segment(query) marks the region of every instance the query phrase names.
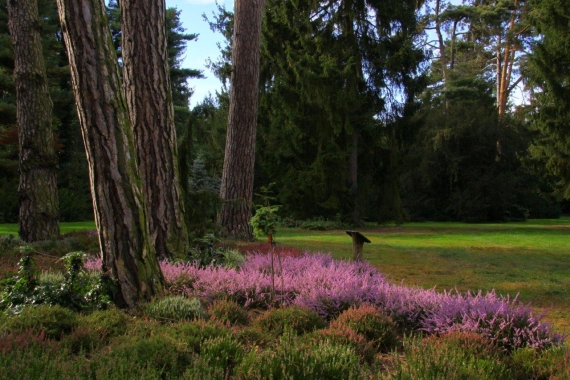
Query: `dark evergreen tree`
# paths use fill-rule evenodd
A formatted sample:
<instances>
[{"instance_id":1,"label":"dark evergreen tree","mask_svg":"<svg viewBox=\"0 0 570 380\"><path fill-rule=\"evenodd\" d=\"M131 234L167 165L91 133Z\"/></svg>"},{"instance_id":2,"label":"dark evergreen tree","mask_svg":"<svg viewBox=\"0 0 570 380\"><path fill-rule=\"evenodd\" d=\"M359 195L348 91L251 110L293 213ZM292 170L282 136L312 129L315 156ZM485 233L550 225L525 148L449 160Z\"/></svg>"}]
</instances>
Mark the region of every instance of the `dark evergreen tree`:
<instances>
[{"instance_id":1,"label":"dark evergreen tree","mask_svg":"<svg viewBox=\"0 0 570 380\"><path fill-rule=\"evenodd\" d=\"M282 211L296 218L305 218L314 216L333 217L340 213L347 220L356 222L366 215L378 220L380 208L393 214L389 217L401 218L401 207L391 207L398 202L398 185L380 183L379 176L384 180L393 179L394 165L399 136L392 128L403 113L405 104L414 104L414 88L419 78L419 66L423 59L423 52L414 45L417 40L417 2L347 1L327 2L268 1L264 35L261 96L262 102L259 139L258 186L277 182L279 203L283 205ZM383 201L389 201L392 205L386 208Z\"/></svg>"},{"instance_id":2,"label":"dark evergreen tree","mask_svg":"<svg viewBox=\"0 0 570 380\"><path fill-rule=\"evenodd\" d=\"M570 18L570 8L565 0L530 0L529 5L531 9L529 17L534 29L535 39L532 45L533 52L528 69L526 73L529 81L529 85L533 90L533 99L528 110L531 128L537 133L530 149L533 159L542 162L547 172L557 178L556 190L557 196L570 200Z\"/></svg>"}]
</instances>

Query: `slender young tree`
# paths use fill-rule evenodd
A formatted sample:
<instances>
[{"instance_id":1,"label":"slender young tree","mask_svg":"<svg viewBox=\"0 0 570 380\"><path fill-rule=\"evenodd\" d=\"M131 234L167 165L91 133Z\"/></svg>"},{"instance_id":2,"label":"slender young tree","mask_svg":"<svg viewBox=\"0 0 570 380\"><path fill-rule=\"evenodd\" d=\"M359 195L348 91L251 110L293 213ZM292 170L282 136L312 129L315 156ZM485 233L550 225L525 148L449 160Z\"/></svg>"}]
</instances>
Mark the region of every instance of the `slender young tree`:
<instances>
[{"instance_id":1,"label":"slender young tree","mask_svg":"<svg viewBox=\"0 0 570 380\"><path fill-rule=\"evenodd\" d=\"M59 236L59 210L56 173L57 164L52 127L52 103L47 82L39 25L37 0L8 0L9 26L14 48L14 70L17 98L17 114L20 176L18 189L19 207L19 232L22 239L27 242L54 239Z\"/></svg>"},{"instance_id":2,"label":"slender young tree","mask_svg":"<svg viewBox=\"0 0 570 380\"><path fill-rule=\"evenodd\" d=\"M117 281L118 291L115 295L115 303L122 307L135 307L140 301L149 300L162 291L164 281L150 236L141 180L137 163L135 145L125 98L122 90L118 64L103 0L57 0L63 34L69 57L76 103L86 150L95 215L103 259L103 271L109 273Z\"/></svg>"},{"instance_id":3,"label":"slender young tree","mask_svg":"<svg viewBox=\"0 0 570 380\"><path fill-rule=\"evenodd\" d=\"M258 99L258 93L261 32L265 0L236 0L234 7L234 29L232 51L232 66L229 114L221 188L220 193L223 203L221 210L218 216L218 221L229 236L246 239L253 239L253 232L249 222L252 215L252 207Z\"/></svg>"},{"instance_id":4,"label":"slender young tree","mask_svg":"<svg viewBox=\"0 0 570 380\"><path fill-rule=\"evenodd\" d=\"M120 1L122 17L122 44L123 76L127 103L137 148L137 153L149 218L151 236L158 256L168 258L183 255L187 250L188 238L184 216L184 205L179 176L174 111L170 79L165 22L165 12L166 8L164 0L140 0L136 1Z\"/></svg>"}]
</instances>

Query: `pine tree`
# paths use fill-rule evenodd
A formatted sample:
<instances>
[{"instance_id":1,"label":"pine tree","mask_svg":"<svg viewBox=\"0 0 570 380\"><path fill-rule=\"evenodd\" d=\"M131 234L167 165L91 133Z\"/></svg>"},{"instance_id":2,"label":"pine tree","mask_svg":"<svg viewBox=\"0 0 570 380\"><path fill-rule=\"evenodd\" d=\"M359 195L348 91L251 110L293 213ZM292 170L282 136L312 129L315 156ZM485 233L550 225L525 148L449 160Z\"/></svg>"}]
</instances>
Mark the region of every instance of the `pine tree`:
<instances>
[{"instance_id":1,"label":"pine tree","mask_svg":"<svg viewBox=\"0 0 570 380\"><path fill-rule=\"evenodd\" d=\"M229 236L248 240L253 239L253 232L249 222L252 216L252 208L256 134L257 124L259 67L262 21L264 12L265 0L237 0L235 3L234 30L232 50L232 67L230 101L224 163L220 196L223 202L218 218L218 222Z\"/></svg>"},{"instance_id":2,"label":"pine tree","mask_svg":"<svg viewBox=\"0 0 570 380\"><path fill-rule=\"evenodd\" d=\"M530 64L526 72L530 87L534 89L533 99L529 108L531 127L538 133L530 149L532 155L534 159L544 162L547 172L558 178L557 191L558 196L570 200L570 21L570 9L566 0L532 0L529 4L531 10L529 18L533 26L536 39L532 46L533 52L530 58Z\"/></svg>"},{"instance_id":3,"label":"pine tree","mask_svg":"<svg viewBox=\"0 0 570 380\"><path fill-rule=\"evenodd\" d=\"M86 149L96 221L103 258L103 271L110 274L117 281L118 291L114 296L116 304L122 307L134 307L143 301L148 301L162 292L164 281L150 236L142 185L136 158L136 150L125 99L120 78L118 62L103 2L96 0L57 0L58 7L66 46L68 51L77 107Z\"/></svg>"},{"instance_id":4,"label":"pine tree","mask_svg":"<svg viewBox=\"0 0 570 380\"><path fill-rule=\"evenodd\" d=\"M18 189L19 207L19 235L25 242L55 239L59 236L59 208L57 192L57 157L55 151L52 127L52 103L48 87L40 33L38 29L39 21L37 0L25 1L14 0L8 2L9 26L14 48L14 71L17 99L17 112L20 180Z\"/></svg>"}]
</instances>

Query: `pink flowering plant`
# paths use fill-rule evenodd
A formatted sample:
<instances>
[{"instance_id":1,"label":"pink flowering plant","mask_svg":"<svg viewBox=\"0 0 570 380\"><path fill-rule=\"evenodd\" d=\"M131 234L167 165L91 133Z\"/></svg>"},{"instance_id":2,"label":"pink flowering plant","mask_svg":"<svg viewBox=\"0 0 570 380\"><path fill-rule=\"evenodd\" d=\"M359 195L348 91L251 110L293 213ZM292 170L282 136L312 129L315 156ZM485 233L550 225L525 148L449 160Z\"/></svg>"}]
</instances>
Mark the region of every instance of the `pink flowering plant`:
<instances>
[{"instance_id":1,"label":"pink flowering plant","mask_svg":"<svg viewBox=\"0 0 570 380\"><path fill-rule=\"evenodd\" d=\"M191 297L198 297L202 302L210 303L220 299L229 299L248 309L267 309L272 307L296 305L314 310L326 320L331 320L350 308L362 305L374 305L395 322L400 329L424 332L430 334L442 334L455 331L477 332L506 350L527 346L540 349L563 342L564 337L555 333L547 323L542 322L543 315L536 315L516 298L503 297L492 292L486 294L450 292L439 293L432 289L428 290L389 283L377 269L368 263L334 260L330 255L305 253L299 256L284 256L280 265L271 270L271 256L260 253L249 253L244 264L235 269L218 266L201 267L192 263L161 262L161 267L166 280L174 289ZM88 261L85 266L89 269L99 269L101 259ZM272 292L272 282L276 288Z\"/></svg>"}]
</instances>

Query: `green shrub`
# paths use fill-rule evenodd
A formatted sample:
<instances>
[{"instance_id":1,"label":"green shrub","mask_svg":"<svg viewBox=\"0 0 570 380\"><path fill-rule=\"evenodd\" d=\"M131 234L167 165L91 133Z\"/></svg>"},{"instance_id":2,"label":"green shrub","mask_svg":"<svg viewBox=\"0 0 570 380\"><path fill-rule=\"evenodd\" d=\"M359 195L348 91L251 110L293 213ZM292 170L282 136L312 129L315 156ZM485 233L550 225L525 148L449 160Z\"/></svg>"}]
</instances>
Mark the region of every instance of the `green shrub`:
<instances>
[{"instance_id":1,"label":"green shrub","mask_svg":"<svg viewBox=\"0 0 570 380\"><path fill-rule=\"evenodd\" d=\"M66 264L66 271L63 275L63 281L59 281L61 277L51 274L45 274L43 280L38 274L32 259L28 254L19 261L18 275L13 277L13 283L7 287L0 301L0 309L5 309L12 314L16 314L27 305L38 305L42 304L59 305L77 311L107 308L111 304L110 297L110 280L104 278L93 272L86 272L83 267L83 262L85 255L81 252L70 252L60 259Z\"/></svg>"},{"instance_id":2,"label":"green shrub","mask_svg":"<svg viewBox=\"0 0 570 380\"><path fill-rule=\"evenodd\" d=\"M216 320L224 324L235 325L247 325L249 322L249 316L246 310L241 306L232 300L217 300L208 308L208 312L211 318Z\"/></svg>"},{"instance_id":3,"label":"green shrub","mask_svg":"<svg viewBox=\"0 0 570 380\"><path fill-rule=\"evenodd\" d=\"M195 298L190 299L183 296L177 296L168 296L150 303L146 307L145 311L148 316L155 319L166 322L174 322L184 320L191 320L205 317L205 313L199 300Z\"/></svg>"},{"instance_id":4,"label":"green shrub","mask_svg":"<svg viewBox=\"0 0 570 380\"><path fill-rule=\"evenodd\" d=\"M282 336L278 344L274 347L264 350L253 350L244 357L240 365L236 367L235 374L237 379L323 379L331 380L338 379L360 379L365 378L360 366L358 357L351 348L343 345L336 345L326 342L321 342L314 344L304 344L288 332Z\"/></svg>"},{"instance_id":5,"label":"green shrub","mask_svg":"<svg viewBox=\"0 0 570 380\"><path fill-rule=\"evenodd\" d=\"M131 320L132 319L122 311L116 308L111 308L107 310L96 311L83 317L83 323L93 326L97 331L104 332L108 336L114 337L125 334L128 325Z\"/></svg>"},{"instance_id":6,"label":"green shrub","mask_svg":"<svg viewBox=\"0 0 570 380\"><path fill-rule=\"evenodd\" d=\"M404 341L404 352L401 358L397 353L393 355L394 360L393 369L389 375L391 379L411 380L434 379L471 379L490 380L513 379L513 373L507 365L502 362L497 350L478 334L470 333L453 333L447 336L439 337L434 336L423 339L415 337Z\"/></svg>"},{"instance_id":7,"label":"green shrub","mask_svg":"<svg viewBox=\"0 0 570 380\"><path fill-rule=\"evenodd\" d=\"M234 368L241 360L244 354L244 347L236 340L233 337L229 336L221 336L208 339L203 342L200 352L200 358L206 362L209 367L217 368L223 370L224 375L223 378L229 378L232 373Z\"/></svg>"},{"instance_id":8,"label":"green shrub","mask_svg":"<svg viewBox=\"0 0 570 380\"><path fill-rule=\"evenodd\" d=\"M239 250L235 249L229 249L219 249L223 257L223 266L227 268L237 268L242 265L245 261L245 257Z\"/></svg>"},{"instance_id":9,"label":"green shrub","mask_svg":"<svg viewBox=\"0 0 570 380\"><path fill-rule=\"evenodd\" d=\"M383 314L380 309L373 306L366 305L362 305L358 307L352 307L340 314L330 325L331 329L340 329L345 326L364 336L370 343L382 350L388 350L394 347L397 343L396 327L391 318Z\"/></svg>"},{"instance_id":10,"label":"green shrub","mask_svg":"<svg viewBox=\"0 0 570 380\"><path fill-rule=\"evenodd\" d=\"M264 331L258 327L248 326L250 327L238 328L234 329L233 334L234 336L239 342L248 347L266 347L270 345L274 340L274 336Z\"/></svg>"},{"instance_id":11,"label":"green shrub","mask_svg":"<svg viewBox=\"0 0 570 380\"><path fill-rule=\"evenodd\" d=\"M23 241L16 237L12 235L4 235L0 236L0 255L7 254L14 252L16 248L23 244Z\"/></svg>"},{"instance_id":12,"label":"green shrub","mask_svg":"<svg viewBox=\"0 0 570 380\"><path fill-rule=\"evenodd\" d=\"M323 218L317 218L313 219L304 221L300 224L299 228L306 230L329 231L334 230L343 229L343 225L340 221L326 220Z\"/></svg>"},{"instance_id":13,"label":"green shrub","mask_svg":"<svg viewBox=\"0 0 570 380\"><path fill-rule=\"evenodd\" d=\"M127 363L133 363L140 367L147 366L159 372L160 376L157 378L175 378L181 375L184 371L186 366L191 363L191 353L181 341L175 339L171 336L161 334L151 336L147 338L132 337L124 336L113 345L111 350L100 355L106 357L112 360L123 361ZM93 360L101 360L101 358L96 358Z\"/></svg>"},{"instance_id":14,"label":"green shrub","mask_svg":"<svg viewBox=\"0 0 570 380\"><path fill-rule=\"evenodd\" d=\"M231 333L230 329L215 321L194 320L194 321L175 324L168 327L168 334L184 342L187 347L194 352L199 353L202 347L202 345L206 340L221 337L229 337Z\"/></svg>"},{"instance_id":15,"label":"green shrub","mask_svg":"<svg viewBox=\"0 0 570 380\"><path fill-rule=\"evenodd\" d=\"M328 342L334 345L342 345L351 347L354 351L363 361L372 362L377 352L372 343L369 342L362 334L358 333L349 327L348 326L336 325L322 330L318 330L306 336L309 341L318 342Z\"/></svg>"},{"instance_id":16,"label":"green shrub","mask_svg":"<svg viewBox=\"0 0 570 380\"><path fill-rule=\"evenodd\" d=\"M512 367L519 379L532 379L539 380L562 379L570 379L570 348L562 346L552 347L543 351L537 351L531 348L524 348L517 350L512 353Z\"/></svg>"},{"instance_id":17,"label":"green shrub","mask_svg":"<svg viewBox=\"0 0 570 380\"><path fill-rule=\"evenodd\" d=\"M36 307L30 306L24 308L20 314L7 318L6 323L6 330L13 332L23 332L30 329L37 333L44 332L47 338L54 339L61 339L63 335L71 332L73 328L77 326L78 322L76 313L70 310L57 305L53 306L41 305Z\"/></svg>"},{"instance_id":18,"label":"green shrub","mask_svg":"<svg viewBox=\"0 0 570 380\"><path fill-rule=\"evenodd\" d=\"M273 309L267 311L254 320L253 325L258 327L267 332L277 335L282 335L286 327L298 334L301 334L325 327L326 323L315 311L308 309L295 306Z\"/></svg>"}]
</instances>

